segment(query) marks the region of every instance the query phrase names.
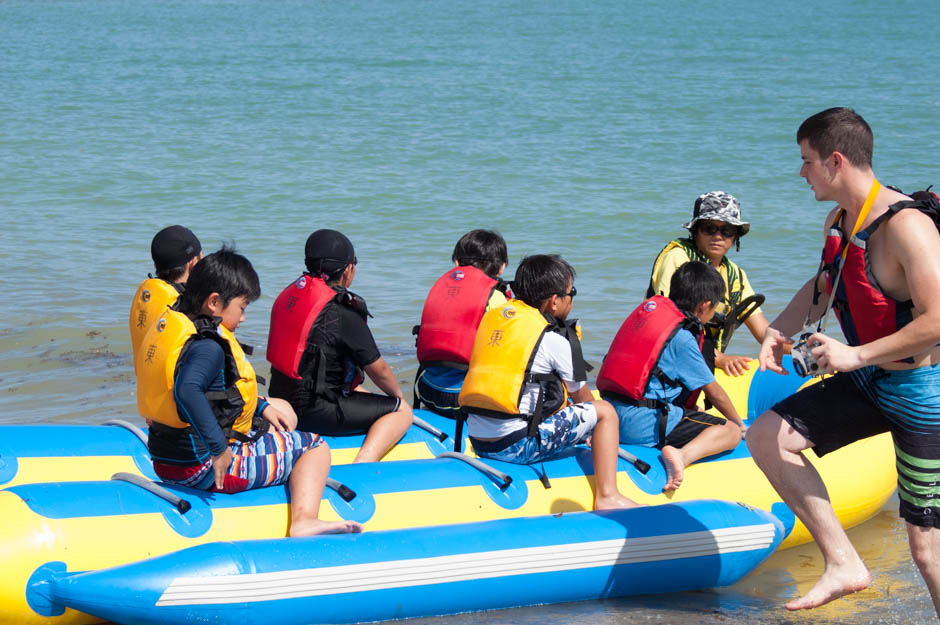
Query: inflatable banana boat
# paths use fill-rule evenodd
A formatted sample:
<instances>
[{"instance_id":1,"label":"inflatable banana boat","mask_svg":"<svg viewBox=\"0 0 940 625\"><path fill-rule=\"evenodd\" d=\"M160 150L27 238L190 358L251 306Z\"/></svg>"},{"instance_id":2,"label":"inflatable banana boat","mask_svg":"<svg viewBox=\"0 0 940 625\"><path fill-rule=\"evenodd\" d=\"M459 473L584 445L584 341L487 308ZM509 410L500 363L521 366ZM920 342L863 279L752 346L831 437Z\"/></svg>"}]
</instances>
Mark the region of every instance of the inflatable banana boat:
<instances>
[{"instance_id":1,"label":"inflatable banana boat","mask_svg":"<svg viewBox=\"0 0 940 625\"><path fill-rule=\"evenodd\" d=\"M75 573L54 562L37 571L26 586L27 603L51 622L70 622L67 607L117 623L164 624L250 622L305 625L315 623L352 623L631 595L692 590L733 584L763 561L779 544L787 530L777 518L766 512L722 501L700 501L598 513L585 512L351 535L213 543L106 570Z\"/></svg>"}]
</instances>

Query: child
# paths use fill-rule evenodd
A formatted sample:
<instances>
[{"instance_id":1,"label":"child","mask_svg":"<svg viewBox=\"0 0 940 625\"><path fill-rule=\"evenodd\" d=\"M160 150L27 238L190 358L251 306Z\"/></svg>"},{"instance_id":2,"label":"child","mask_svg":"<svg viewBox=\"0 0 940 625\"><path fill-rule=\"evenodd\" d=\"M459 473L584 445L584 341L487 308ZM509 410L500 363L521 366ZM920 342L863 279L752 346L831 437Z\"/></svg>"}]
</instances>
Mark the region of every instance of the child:
<instances>
[{"instance_id":1,"label":"child","mask_svg":"<svg viewBox=\"0 0 940 625\"><path fill-rule=\"evenodd\" d=\"M508 286L499 279L508 262L507 248L504 239L495 231L477 229L462 236L455 246L452 257L455 266L436 281L429 292L423 309L420 326L416 326L419 368L415 378L414 405L417 409L422 403L433 412L451 418L460 419L458 396L469 363L477 328L485 312L506 303Z\"/></svg>"},{"instance_id":2,"label":"child","mask_svg":"<svg viewBox=\"0 0 940 625\"><path fill-rule=\"evenodd\" d=\"M602 396L612 403L620 420L620 442L659 447L667 470L667 482L664 490L673 490L681 486L685 467L700 458L736 447L746 429L728 396L715 379L701 352L703 325L709 321L724 298L725 285L718 271L705 263L692 261L680 266L673 275L670 285L670 297L655 296L642 303L625 321L616 335L598 376L597 384ZM695 410L695 401L699 388L726 419Z\"/></svg>"},{"instance_id":3,"label":"child","mask_svg":"<svg viewBox=\"0 0 940 625\"><path fill-rule=\"evenodd\" d=\"M413 422L412 410L405 400L394 373L381 355L366 322L368 311L363 299L347 290L356 275L357 260L352 243L341 232L322 228L309 236L304 250L307 271L283 290L272 307L267 356L272 365L270 394L288 400L299 416L298 429L332 435L367 433L353 462L372 462L380 460L401 438ZM363 372L386 394L369 393L362 388Z\"/></svg>"},{"instance_id":4,"label":"child","mask_svg":"<svg viewBox=\"0 0 940 625\"><path fill-rule=\"evenodd\" d=\"M133 300L129 316L129 327L133 354L132 361L136 362L138 348L150 327L164 312L169 306L173 306L184 289L190 272L196 263L202 258L201 245L198 239L189 229L179 225L173 225L160 230L152 239L151 250L156 276L149 275L139 286Z\"/></svg>"},{"instance_id":5,"label":"child","mask_svg":"<svg viewBox=\"0 0 940 625\"><path fill-rule=\"evenodd\" d=\"M258 397L254 373L232 333L243 320L245 307L260 296L258 276L246 258L225 247L196 263L179 303L179 311L167 310L145 336L136 366L138 377L138 408L143 417L153 420L148 443L155 471L164 480L193 488L231 493L289 482L291 494L291 536L362 531L360 524L350 521L326 522L318 520L318 511L330 464L330 450L318 435L293 431L290 425L295 417L286 403ZM268 432L267 424L274 425L275 432Z\"/></svg>"},{"instance_id":6,"label":"child","mask_svg":"<svg viewBox=\"0 0 940 625\"><path fill-rule=\"evenodd\" d=\"M596 485L594 509L632 508L636 503L622 495L617 488L618 422L612 406L607 401L595 401L586 383L586 374L575 322L566 322L575 294L573 268L558 255L537 255L524 258L518 267L513 284L515 298L485 314L476 334L468 372L459 396L460 407L468 413L468 431L474 450L479 456L521 464L532 464L549 458L591 437Z\"/></svg>"}]
</instances>

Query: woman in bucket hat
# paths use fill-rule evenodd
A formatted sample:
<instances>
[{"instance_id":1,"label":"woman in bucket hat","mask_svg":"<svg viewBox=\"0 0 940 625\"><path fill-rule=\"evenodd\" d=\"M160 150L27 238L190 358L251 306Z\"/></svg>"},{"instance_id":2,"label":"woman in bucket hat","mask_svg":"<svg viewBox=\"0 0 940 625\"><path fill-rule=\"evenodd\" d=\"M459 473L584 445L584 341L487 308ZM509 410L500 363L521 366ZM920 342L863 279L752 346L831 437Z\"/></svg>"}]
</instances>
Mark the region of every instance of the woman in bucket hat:
<instances>
[{"instance_id":1,"label":"woman in bucket hat","mask_svg":"<svg viewBox=\"0 0 940 625\"><path fill-rule=\"evenodd\" d=\"M740 205L735 197L722 191L712 191L699 196L696 200L692 219L683 225L691 234L687 237L674 239L667 244L658 255L654 263L646 296L661 295L668 296L671 277L677 268L692 260L709 263L719 271L726 285L725 301L707 328L705 356L709 363L731 375L741 375L748 367L749 357L726 355L724 352L735 328L743 322L760 343L769 324L759 307L765 297L754 293L744 271L726 256L733 243L739 250L741 237L749 232L750 224L741 220Z\"/></svg>"}]
</instances>

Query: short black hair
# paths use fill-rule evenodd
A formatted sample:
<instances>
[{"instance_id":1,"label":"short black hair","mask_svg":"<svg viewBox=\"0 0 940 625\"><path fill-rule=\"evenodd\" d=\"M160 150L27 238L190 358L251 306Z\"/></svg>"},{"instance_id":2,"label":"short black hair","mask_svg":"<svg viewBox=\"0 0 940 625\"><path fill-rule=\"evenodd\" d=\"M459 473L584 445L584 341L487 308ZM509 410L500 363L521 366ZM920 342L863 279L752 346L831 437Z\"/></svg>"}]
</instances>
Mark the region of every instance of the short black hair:
<instances>
[{"instance_id":1,"label":"short black hair","mask_svg":"<svg viewBox=\"0 0 940 625\"><path fill-rule=\"evenodd\" d=\"M185 271L188 264L188 261L186 264L171 268L159 268L155 270L156 277L166 282L171 283L179 282Z\"/></svg>"},{"instance_id":2,"label":"short black hair","mask_svg":"<svg viewBox=\"0 0 940 625\"><path fill-rule=\"evenodd\" d=\"M797 132L797 143L807 140L810 147L824 159L829 157L833 152L838 151L846 157L848 161L857 167L871 167L873 150L873 134L869 125L860 115L850 108L834 107L820 112L808 118L802 123Z\"/></svg>"},{"instance_id":3,"label":"short black hair","mask_svg":"<svg viewBox=\"0 0 940 625\"><path fill-rule=\"evenodd\" d=\"M185 291L180 295L179 311L189 315L196 315L200 313L207 298L213 293L219 293L225 307L236 297L246 297L249 302L257 300L261 293L258 275L247 258L237 253L234 247L224 245L221 249L202 258L194 267L188 279Z\"/></svg>"},{"instance_id":4,"label":"short black hair","mask_svg":"<svg viewBox=\"0 0 940 625\"><path fill-rule=\"evenodd\" d=\"M713 306L725 299L725 284L718 270L709 264L696 261L691 261L679 267L674 273L671 279L669 296L680 311L689 314L693 314L696 306L703 302L711 302Z\"/></svg>"},{"instance_id":5,"label":"short black hair","mask_svg":"<svg viewBox=\"0 0 940 625\"><path fill-rule=\"evenodd\" d=\"M508 264L508 255L506 243L502 236L493 230L477 229L464 234L457 243L452 254L452 260L463 266L472 266L482 271L491 278L496 279L499 275L504 264Z\"/></svg>"},{"instance_id":6,"label":"short black hair","mask_svg":"<svg viewBox=\"0 0 940 625\"><path fill-rule=\"evenodd\" d=\"M523 258L516 271L512 286L514 297L537 309L554 294L563 295L567 293L569 281L573 281L576 274L572 266L558 255L534 255Z\"/></svg>"}]
</instances>

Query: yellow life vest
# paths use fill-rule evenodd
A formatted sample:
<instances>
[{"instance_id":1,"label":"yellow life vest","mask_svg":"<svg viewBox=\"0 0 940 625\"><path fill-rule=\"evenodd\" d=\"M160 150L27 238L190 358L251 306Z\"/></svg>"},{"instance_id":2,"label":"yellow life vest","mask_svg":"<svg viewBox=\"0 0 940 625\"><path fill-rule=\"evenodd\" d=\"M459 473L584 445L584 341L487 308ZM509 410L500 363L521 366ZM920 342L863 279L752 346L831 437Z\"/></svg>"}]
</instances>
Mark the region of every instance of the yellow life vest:
<instances>
[{"instance_id":1,"label":"yellow life vest","mask_svg":"<svg viewBox=\"0 0 940 625\"><path fill-rule=\"evenodd\" d=\"M461 407L475 413L500 418L529 418L536 425L547 416L556 412L567 403L567 391L564 384L556 374L531 374L531 367L534 356L544 334L555 327L540 311L514 298L502 306L488 311L482 319L477 331L468 370L461 389L458 400ZM531 382L562 387L560 392L540 414L524 415L519 413L519 404L526 384Z\"/></svg>"},{"instance_id":2,"label":"yellow life vest","mask_svg":"<svg viewBox=\"0 0 940 625\"><path fill-rule=\"evenodd\" d=\"M133 356L132 360L136 366L137 354L145 336L152 325L168 308L176 303L180 292L176 286L161 279L155 278L149 278L141 283L134 297L129 314L129 327Z\"/></svg>"},{"instance_id":3,"label":"yellow life vest","mask_svg":"<svg viewBox=\"0 0 940 625\"><path fill-rule=\"evenodd\" d=\"M257 402L257 384L253 370L233 334L222 326L217 327L201 321L199 327L183 313L168 309L146 334L136 357L138 411L144 417L173 428L187 428L190 424L180 419L173 392L178 362L184 350L193 340L215 340L224 349L226 362L224 376L227 387L225 393L209 392L207 395L220 426L230 439L242 440L250 431Z\"/></svg>"}]
</instances>

